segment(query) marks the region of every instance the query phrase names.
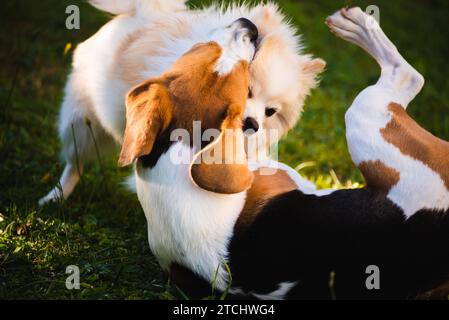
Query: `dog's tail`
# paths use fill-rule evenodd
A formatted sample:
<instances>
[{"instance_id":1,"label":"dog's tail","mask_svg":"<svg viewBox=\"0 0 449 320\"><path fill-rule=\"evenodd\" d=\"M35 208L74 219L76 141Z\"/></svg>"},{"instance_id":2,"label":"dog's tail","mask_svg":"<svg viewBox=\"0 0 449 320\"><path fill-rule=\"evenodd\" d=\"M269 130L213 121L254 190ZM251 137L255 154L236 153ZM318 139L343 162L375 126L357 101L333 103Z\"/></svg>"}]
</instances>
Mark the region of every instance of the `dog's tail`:
<instances>
[{"instance_id":1,"label":"dog's tail","mask_svg":"<svg viewBox=\"0 0 449 320\"><path fill-rule=\"evenodd\" d=\"M159 12L166 12L168 13L187 10L186 3L185 5L186 0L89 0L90 4L98 9L115 15L124 14L133 14L137 16L145 17L152 13Z\"/></svg>"}]
</instances>

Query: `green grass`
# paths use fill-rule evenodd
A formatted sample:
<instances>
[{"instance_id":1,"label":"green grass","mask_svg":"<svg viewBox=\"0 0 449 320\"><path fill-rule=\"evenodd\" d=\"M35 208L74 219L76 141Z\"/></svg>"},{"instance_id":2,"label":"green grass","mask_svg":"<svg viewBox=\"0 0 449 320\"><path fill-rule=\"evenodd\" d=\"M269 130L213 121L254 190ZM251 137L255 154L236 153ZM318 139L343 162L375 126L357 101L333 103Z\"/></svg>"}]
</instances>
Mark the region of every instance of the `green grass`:
<instances>
[{"instance_id":1,"label":"green grass","mask_svg":"<svg viewBox=\"0 0 449 320\"><path fill-rule=\"evenodd\" d=\"M128 193L120 184L129 171L115 167L115 157L102 159L88 169L68 202L54 204L41 209L35 203L55 184L62 169L55 124L66 76L70 67L70 54L63 54L67 42L76 45L94 33L110 17L93 9L83 1L7 1L0 3L0 19L3 23L0 33L0 224L0 298L34 298L157 299L183 298L182 294L171 285L152 256L147 244L144 215L135 196ZM382 26L406 58L425 76L427 83L422 93L410 107L411 114L425 127L442 138L449 139L449 68L446 60L449 55L449 32L446 26L449 4L444 1L280 1L281 6L304 35L307 51L325 59L329 65L322 78L321 85L308 101L301 122L283 140L280 146L280 159L293 167L299 167L302 174L316 182L321 187L359 186L363 181L359 172L350 161L344 135L344 113L359 91L376 80L379 71L374 61L359 49L332 36L323 23L325 17L342 6L376 4L380 6ZM73 31L65 29L65 7L69 4L79 4L81 11L81 30ZM73 264L79 266L81 271L81 290L68 291L65 287L66 267Z\"/></svg>"}]
</instances>

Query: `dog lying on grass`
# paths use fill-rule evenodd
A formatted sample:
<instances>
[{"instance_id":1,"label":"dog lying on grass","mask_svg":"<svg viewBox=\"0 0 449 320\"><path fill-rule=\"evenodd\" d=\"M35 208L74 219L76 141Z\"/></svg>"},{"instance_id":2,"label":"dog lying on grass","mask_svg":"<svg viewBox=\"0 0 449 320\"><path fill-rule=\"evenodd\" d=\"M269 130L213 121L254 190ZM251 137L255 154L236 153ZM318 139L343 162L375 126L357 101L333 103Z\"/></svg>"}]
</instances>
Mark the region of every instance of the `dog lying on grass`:
<instances>
[{"instance_id":1,"label":"dog lying on grass","mask_svg":"<svg viewBox=\"0 0 449 320\"><path fill-rule=\"evenodd\" d=\"M356 299L411 298L448 280L449 272L449 158L449 143L432 136L409 117L404 110L424 85L423 77L406 62L382 31L376 21L358 8L341 10L328 18L327 23L336 35L365 49L379 64L382 71L378 82L360 93L346 114L347 140L351 156L366 178L368 187L362 189L318 191L289 167L272 161L248 163L244 148L242 127L248 95L251 56L256 48L249 21L244 26L237 22L206 43L197 44L162 75L147 80L130 91L127 96L126 126L119 164L125 167L136 160L134 173L136 190L147 219L150 248L162 267L183 290L193 297L209 295L211 288L237 297L267 299L323 298ZM197 145L187 137L193 134L193 121L201 121L201 136L214 137ZM380 271L380 286L368 287L366 271L373 267ZM227 72L220 72L223 61L227 61ZM332 273L334 286L329 287L329 278Z\"/></svg>"}]
</instances>

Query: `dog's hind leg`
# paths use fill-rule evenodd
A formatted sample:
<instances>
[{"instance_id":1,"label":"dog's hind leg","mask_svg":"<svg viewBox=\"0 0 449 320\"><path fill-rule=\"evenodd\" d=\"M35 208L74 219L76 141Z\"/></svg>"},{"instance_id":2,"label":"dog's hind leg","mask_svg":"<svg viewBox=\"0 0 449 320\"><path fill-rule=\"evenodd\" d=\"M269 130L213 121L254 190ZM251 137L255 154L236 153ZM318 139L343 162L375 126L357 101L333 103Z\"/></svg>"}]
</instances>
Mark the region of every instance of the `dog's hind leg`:
<instances>
[{"instance_id":1,"label":"dog's hind leg","mask_svg":"<svg viewBox=\"0 0 449 320\"><path fill-rule=\"evenodd\" d=\"M424 84L424 77L410 65L401 55L395 46L384 33L376 20L371 16L366 14L359 7L348 9L342 9L327 19L326 21L329 26L331 31L338 36L361 47L375 59L381 68L381 75L376 85L377 89L384 89L389 96L389 99L395 99L396 102L406 108L408 105L421 90Z\"/></svg>"},{"instance_id":2,"label":"dog's hind leg","mask_svg":"<svg viewBox=\"0 0 449 320\"><path fill-rule=\"evenodd\" d=\"M113 150L114 142L111 136L106 133L96 119L94 114L89 107L89 100L83 95L76 91L76 87L73 84L73 76L68 82L59 118L59 135L62 145L62 156L66 162L64 170L57 185L44 197L39 200L39 206L60 199L66 199L72 192L79 180L83 171L84 165L96 159L97 155L97 151L104 155L111 150Z\"/></svg>"},{"instance_id":3,"label":"dog's hind leg","mask_svg":"<svg viewBox=\"0 0 449 320\"><path fill-rule=\"evenodd\" d=\"M424 86L424 79L400 54L391 41L387 38L374 18L366 14L358 7L339 11L327 19L327 23L334 34L361 47L377 61L381 68L381 74L378 82L362 91L356 98L345 116L347 142L352 159L361 170L370 189L384 194L404 211L407 217L422 209L448 210L449 206L449 143L435 137L417 124L405 111L408 105Z\"/></svg>"}]
</instances>

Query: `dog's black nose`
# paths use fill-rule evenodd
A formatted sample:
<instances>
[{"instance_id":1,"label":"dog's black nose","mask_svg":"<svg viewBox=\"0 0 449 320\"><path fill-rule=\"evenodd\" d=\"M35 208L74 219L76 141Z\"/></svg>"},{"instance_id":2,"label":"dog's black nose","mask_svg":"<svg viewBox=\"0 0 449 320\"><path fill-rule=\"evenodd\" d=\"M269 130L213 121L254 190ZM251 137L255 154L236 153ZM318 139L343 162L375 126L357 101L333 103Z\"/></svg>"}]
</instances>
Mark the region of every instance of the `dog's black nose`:
<instances>
[{"instance_id":1,"label":"dog's black nose","mask_svg":"<svg viewBox=\"0 0 449 320\"><path fill-rule=\"evenodd\" d=\"M254 134L256 132L257 132L259 128L259 124L258 123L255 119L251 117L247 117L244 122L243 129L244 133L245 132L248 130L252 130Z\"/></svg>"},{"instance_id":2,"label":"dog's black nose","mask_svg":"<svg viewBox=\"0 0 449 320\"><path fill-rule=\"evenodd\" d=\"M238 19L234 22L238 22L242 28L244 28L248 30L248 35L251 41L254 42L257 40L258 36L258 31L257 27L248 19L243 17Z\"/></svg>"}]
</instances>

